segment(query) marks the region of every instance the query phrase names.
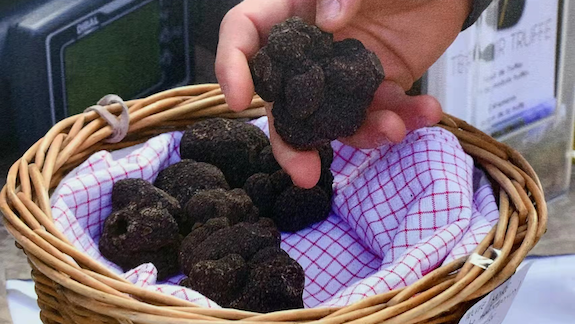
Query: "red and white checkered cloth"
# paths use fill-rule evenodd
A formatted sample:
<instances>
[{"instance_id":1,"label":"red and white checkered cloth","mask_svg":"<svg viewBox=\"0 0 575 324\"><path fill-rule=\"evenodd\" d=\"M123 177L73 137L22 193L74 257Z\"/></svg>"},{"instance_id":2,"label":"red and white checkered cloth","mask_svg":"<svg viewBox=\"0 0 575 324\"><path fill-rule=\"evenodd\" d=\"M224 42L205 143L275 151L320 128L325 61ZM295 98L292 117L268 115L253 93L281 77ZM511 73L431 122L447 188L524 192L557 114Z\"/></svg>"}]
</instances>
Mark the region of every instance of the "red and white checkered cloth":
<instances>
[{"instance_id":1,"label":"red and white checkered cloth","mask_svg":"<svg viewBox=\"0 0 575 324\"><path fill-rule=\"evenodd\" d=\"M498 211L491 188L481 172L474 168L473 161L462 149L457 139L450 133L440 128L427 128L411 132L401 144L383 146L377 149L359 150L333 141L334 155L332 170L335 178L332 210L328 219L296 233L282 233L282 248L304 268L306 276L304 303L306 307L345 305L366 297L411 284L440 265L471 252L497 221ZM189 289L176 285L183 276L179 275L161 283L156 282L156 268L151 264L145 264L126 273L100 255L98 244L104 221L111 211L111 190L114 182L126 178L142 178L152 182L160 170L180 160L179 145L182 134L175 132L160 135L141 145L110 153L104 151L96 153L67 176L60 184L51 199L53 213L57 228L79 249L139 286L173 295L209 307L219 307L216 303ZM253 123L267 132L267 118L260 118Z\"/></svg>"}]
</instances>

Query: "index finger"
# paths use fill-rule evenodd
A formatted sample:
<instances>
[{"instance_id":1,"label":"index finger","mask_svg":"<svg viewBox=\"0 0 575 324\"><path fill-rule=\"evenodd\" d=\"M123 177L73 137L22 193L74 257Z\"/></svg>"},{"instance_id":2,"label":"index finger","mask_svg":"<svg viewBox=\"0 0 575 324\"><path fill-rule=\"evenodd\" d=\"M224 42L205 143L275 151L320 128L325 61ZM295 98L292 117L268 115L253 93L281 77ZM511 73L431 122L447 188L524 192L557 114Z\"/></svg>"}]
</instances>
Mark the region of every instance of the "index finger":
<instances>
[{"instance_id":1,"label":"index finger","mask_svg":"<svg viewBox=\"0 0 575 324\"><path fill-rule=\"evenodd\" d=\"M299 151L290 146L282 140L275 130L273 116L271 112L271 104L266 104L266 113L268 117L271 144L273 153L277 161L280 165L290 176L295 185L302 188L309 189L315 186L318 182L321 175L321 162L319 154L316 150L303 151Z\"/></svg>"},{"instance_id":2,"label":"index finger","mask_svg":"<svg viewBox=\"0 0 575 324\"><path fill-rule=\"evenodd\" d=\"M226 14L220 27L220 34L215 65L216 76L221 86L230 109L237 111L247 108L251 101L254 91L253 82L247 60L254 55L259 49L263 40L267 37L272 26L292 16L297 15L307 20L312 19L315 15L315 2L307 0L246 0L235 7Z\"/></svg>"}]
</instances>

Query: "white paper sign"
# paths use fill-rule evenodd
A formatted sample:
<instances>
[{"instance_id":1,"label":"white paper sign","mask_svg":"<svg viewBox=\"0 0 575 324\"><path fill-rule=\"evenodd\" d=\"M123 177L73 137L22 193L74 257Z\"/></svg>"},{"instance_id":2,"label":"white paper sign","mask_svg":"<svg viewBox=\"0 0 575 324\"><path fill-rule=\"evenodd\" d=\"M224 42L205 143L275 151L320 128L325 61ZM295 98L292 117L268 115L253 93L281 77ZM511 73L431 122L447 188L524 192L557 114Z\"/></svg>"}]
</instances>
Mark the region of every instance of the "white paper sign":
<instances>
[{"instance_id":1,"label":"white paper sign","mask_svg":"<svg viewBox=\"0 0 575 324\"><path fill-rule=\"evenodd\" d=\"M558 0L527 0L523 9L516 8L521 14L515 24L509 27L500 29L491 22L504 16L498 16L499 1L495 1L476 23L460 35L445 53L428 71L427 93L437 98L445 111L469 122L483 131L496 137L512 131L553 114L556 108L552 101L555 96L555 80L558 4ZM514 5L518 6L523 2L515 0Z\"/></svg>"},{"instance_id":2,"label":"white paper sign","mask_svg":"<svg viewBox=\"0 0 575 324\"><path fill-rule=\"evenodd\" d=\"M462 324L501 324L508 312L516 295L524 280L532 263L526 264L504 283L482 299L471 308L468 310L459 323Z\"/></svg>"}]
</instances>

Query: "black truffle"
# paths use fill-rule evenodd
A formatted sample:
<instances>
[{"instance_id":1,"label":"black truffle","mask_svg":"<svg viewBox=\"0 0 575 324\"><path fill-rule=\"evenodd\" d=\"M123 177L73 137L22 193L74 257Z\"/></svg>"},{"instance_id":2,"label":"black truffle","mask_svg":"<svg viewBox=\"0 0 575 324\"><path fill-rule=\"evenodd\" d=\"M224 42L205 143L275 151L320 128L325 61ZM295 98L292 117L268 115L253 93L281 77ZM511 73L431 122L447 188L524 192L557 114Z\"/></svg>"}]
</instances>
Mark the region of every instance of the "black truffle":
<instances>
[{"instance_id":1,"label":"black truffle","mask_svg":"<svg viewBox=\"0 0 575 324\"><path fill-rule=\"evenodd\" d=\"M264 173L256 173L247 179L244 185L244 190L251 198L254 205L258 208L259 214L263 217L270 217L276 199L279 193L275 191L268 174Z\"/></svg>"},{"instance_id":2,"label":"black truffle","mask_svg":"<svg viewBox=\"0 0 575 324\"><path fill-rule=\"evenodd\" d=\"M333 182L334 178L329 167L333 161L333 151L332 146L328 143L317 148L321 162L321 174L317 185L313 188L308 190L295 187L288 174L282 170L276 171L269 175L265 173L258 173L251 176L244 185L244 189L260 212L260 216L269 217L275 221L280 231L292 232L300 230L327 217L330 210L330 204L333 193ZM267 165L273 165L273 155L266 155ZM282 195L282 201L278 203L279 196Z\"/></svg>"},{"instance_id":3,"label":"black truffle","mask_svg":"<svg viewBox=\"0 0 575 324\"><path fill-rule=\"evenodd\" d=\"M103 256L120 266L125 272L141 264L149 262L153 263L158 271L158 279L161 280L178 272L177 255L181 239L178 233L178 226L176 222L166 209L161 209L153 207L146 207L138 209L131 206L114 212L105 220L102 234L99 243L99 249Z\"/></svg>"},{"instance_id":4,"label":"black truffle","mask_svg":"<svg viewBox=\"0 0 575 324\"><path fill-rule=\"evenodd\" d=\"M274 191L278 193L280 193L286 189L294 185L290 176L283 170L279 170L270 175L270 181Z\"/></svg>"},{"instance_id":5,"label":"black truffle","mask_svg":"<svg viewBox=\"0 0 575 324\"><path fill-rule=\"evenodd\" d=\"M250 68L253 76L258 76L253 78L255 86L261 98L269 102L275 101L277 93L280 93L282 88L282 76L280 66L274 64L266 52L260 50L251 60Z\"/></svg>"},{"instance_id":6,"label":"black truffle","mask_svg":"<svg viewBox=\"0 0 575 324\"><path fill-rule=\"evenodd\" d=\"M217 302L221 307L229 307L234 298L240 294L245 284L249 270L247 265L243 257L237 254L229 254L218 260L208 260L200 261L192 266L188 275L189 277L180 284L188 287Z\"/></svg>"},{"instance_id":7,"label":"black truffle","mask_svg":"<svg viewBox=\"0 0 575 324\"><path fill-rule=\"evenodd\" d=\"M285 59L287 63L301 63L309 58L320 59L323 57L329 56L332 51L333 43L333 35L322 31L317 27L306 24L301 18L294 17L272 27L268 39L269 54L280 59Z\"/></svg>"},{"instance_id":8,"label":"black truffle","mask_svg":"<svg viewBox=\"0 0 575 324\"><path fill-rule=\"evenodd\" d=\"M286 232L294 232L305 228L310 225L325 219L328 215L331 208L330 202L330 198L323 189L317 186L310 189L305 189L293 186L280 193L274 205L273 212L271 218L280 230Z\"/></svg>"},{"instance_id":9,"label":"black truffle","mask_svg":"<svg viewBox=\"0 0 575 324\"><path fill-rule=\"evenodd\" d=\"M189 269L183 269L189 276L179 283L195 290L215 301L221 306L260 312L268 312L303 307L303 292L305 280L305 274L302 267L285 252L279 248L279 243L266 244L254 243L253 237L247 236L251 246L258 249L244 248L241 253L235 253L238 249L228 247L221 258L221 252L211 255L212 259L194 260L188 259L190 263ZM221 241L221 233L229 234L227 230L242 226L243 222L235 226L225 227L210 234L205 238L200 238L201 242L209 242L214 235ZM188 250L193 244L197 244L198 236L193 232L188 237L191 241L183 243L181 253L186 250L190 253L196 253ZM258 232L262 229L272 229L274 224L268 219L262 219L257 223ZM217 222L212 218L206 225L211 222Z\"/></svg>"},{"instance_id":10,"label":"black truffle","mask_svg":"<svg viewBox=\"0 0 575 324\"><path fill-rule=\"evenodd\" d=\"M271 247L259 251L250 261L250 272L247 279L247 283L240 297L233 301L230 306L234 308L266 313L275 311L299 308L303 308L303 293L305 281L305 275L302 267L284 251L278 248Z\"/></svg>"},{"instance_id":11,"label":"black truffle","mask_svg":"<svg viewBox=\"0 0 575 324\"><path fill-rule=\"evenodd\" d=\"M263 131L254 125L234 120L219 118L211 118L191 125L185 132L181 141L180 151L182 158L213 164L223 172L231 188L241 188L248 177L257 172L258 157L262 149L270 144L269 140Z\"/></svg>"},{"instance_id":12,"label":"black truffle","mask_svg":"<svg viewBox=\"0 0 575 324\"><path fill-rule=\"evenodd\" d=\"M383 69L379 60L375 54L367 50L359 40L353 39L347 39L334 43L334 48L332 60L324 67L326 82L330 88L342 94L357 96L368 98L375 92L383 79L384 73Z\"/></svg>"},{"instance_id":13,"label":"black truffle","mask_svg":"<svg viewBox=\"0 0 575 324\"><path fill-rule=\"evenodd\" d=\"M195 194L187 203L185 209L186 213L192 224L197 222L204 223L212 218L227 217L230 221L232 225L240 222L256 222L258 218L258 211L252 202L250 196L242 189L235 189L228 191L220 189L214 189L210 190L202 190Z\"/></svg>"},{"instance_id":14,"label":"black truffle","mask_svg":"<svg viewBox=\"0 0 575 324\"><path fill-rule=\"evenodd\" d=\"M311 116L314 112L318 110L323 100L325 81L324 73L320 66L316 65L312 65L309 70L301 74L295 76L288 80L285 87L285 108L294 119L305 119Z\"/></svg>"},{"instance_id":15,"label":"black truffle","mask_svg":"<svg viewBox=\"0 0 575 324\"><path fill-rule=\"evenodd\" d=\"M278 196L286 189L294 185L289 175L284 170L280 170L269 175L265 173L256 173L246 180L244 187L245 192L251 197L254 205L258 208L260 217L272 217L273 213L272 212Z\"/></svg>"},{"instance_id":16,"label":"black truffle","mask_svg":"<svg viewBox=\"0 0 575 324\"><path fill-rule=\"evenodd\" d=\"M154 186L150 183L140 178L129 178L117 181L113 186L112 195L112 210L117 211L130 206L135 209L140 209L144 207L154 207L160 209L166 209L174 218L178 224L181 234L186 235L189 231L190 225L188 224L187 217L181 208L179 203L176 199L160 189Z\"/></svg>"},{"instance_id":17,"label":"black truffle","mask_svg":"<svg viewBox=\"0 0 575 324\"><path fill-rule=\"evenodd\" d=\"M333 187L334 177L329 168L327 169L322 169L322 174L321 172L320 178L317 185L316 186L322 189L327 195L330 202L333 196Z\"/></svg>"},{"instance_id":18,"label":"black truffle","mask_svg":"<svg viewBox=\"0 0 575 324\"><path fill-rule=\"evenodd\" d=\"M330 169L332 162L333 164L334 157L334 153L333 148L332 148L330 143L327 143L317 148L320 158L322 170L329 169Z\"/></svg>"},{"instance_id":19,"label":"black truffle","mask_svg":"<svg viewBox=\"0 0 575 324\"><path fill-rule=\"evenodd\" d=\"M320 156L321 164L321 174L317 186L323 189L328 196L330 201L333 195L333 185L334 177L331 171L331 165L334 159L334 152L332 147L330 143L328 143L319 147L318 150Z\"/></svg>"},{"instance_id":20,"label":"black truffle","mask_svg":"<svg viewBox=\"0 0 575 324\"><path fill-rule=\"evenodd\" d=\"M225 179L224 174L218 168L211 164L185 159L168 167L160 172L154 183L155 186L163 190L170 195L177 199L181 206L185 206L189 199L196 193L201 190L212 189L229 189L229 186Z\"/></svg>"},{"instance_id":21,"label":"black truffle","mask_svg":"<svg viewBox=\"0 0 575 324\"><path fill-rule=\"evenodd\" d=\"M278 162L276 160L273 154L272 147L270 144L262 149L259 155L258 166L258 172L270 174L282 169Z\"/></svg>"},{"instance_id":22,"label":"black truffle","mask_svg":"<svg viewBox=\"0 0 575 324\"><path fill-rule=\"evenodd\" d=\"M273 27L268 38L268 42L249 62L252 77L256 91L264 100L275 102L272 111L276 131L284 141L299 149L306 150L318 147L334 139L353 135L365 119L367 110L373 98L374 93L384 79L384 72L380 62L376 55L365 48L359 40L351 39L334 42L331 34L323 32L315 26L307 25L301 18L293 17Z\"/></svg>"},{"instance_id":23,"label":"black truffle","mask_svg":"<svg viewBox=\"0 0 575 324\"><path fill-rule=\"evenodd\" d=\"M221 229L225 228L230 227L230 219L223 217L219 218L215 218L209 219L205 224L199 223L195 223L193 229L191 233L185 237L184 242L188 245L192 247L197 246L205 240L212 234Z\"/></svg>"},{"instance_id":24,"label":"black truffle","mask_svg":"<svg viewBox=\"0 0 575 324\"><path fill-rule=\"evenodd\" d=\"M181 269L184 274L188 274L197 262L207 260L217 260L229 254L237 254L241 256L245 259L249 259L258 251L266 247L272 246L279 247L281 239L278 231L274 228L269 226L270 224L260 220L256 223L239 223L233 226L222 228L206 236L206 231L201 231L201 227L194 230L184 239L180 248L179 258L179 262ZM196 236L203 236L199 238Z\"/></svg>"}]
</instances>

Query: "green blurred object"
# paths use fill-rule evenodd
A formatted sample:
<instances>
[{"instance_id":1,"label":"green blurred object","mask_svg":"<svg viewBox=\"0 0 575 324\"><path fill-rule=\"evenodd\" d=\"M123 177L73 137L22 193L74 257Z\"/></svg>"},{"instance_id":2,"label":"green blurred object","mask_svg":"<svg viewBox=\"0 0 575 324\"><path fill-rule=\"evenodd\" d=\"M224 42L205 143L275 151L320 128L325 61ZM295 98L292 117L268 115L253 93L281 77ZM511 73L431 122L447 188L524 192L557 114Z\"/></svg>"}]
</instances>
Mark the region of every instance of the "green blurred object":
<instances>
[{"instance_id":1,"label":"green blurred object","mask_svg":"<svg viewBox=\"0 0 575 324\"><path fill-rule=\"evenodd\" d=\"M143 89L147 89L163 78L159 60L160 54L160 45L158 41L160 32L160 22L158 18L160 11L159 3L155 1L103 28L98 30L67 47L64 55L66 82L66 94L68 115L82 113L85 108L94 104L101 98L102 94L115 93L124 98L133 98L139 95Z\"/></svg>"}]
</instances>

